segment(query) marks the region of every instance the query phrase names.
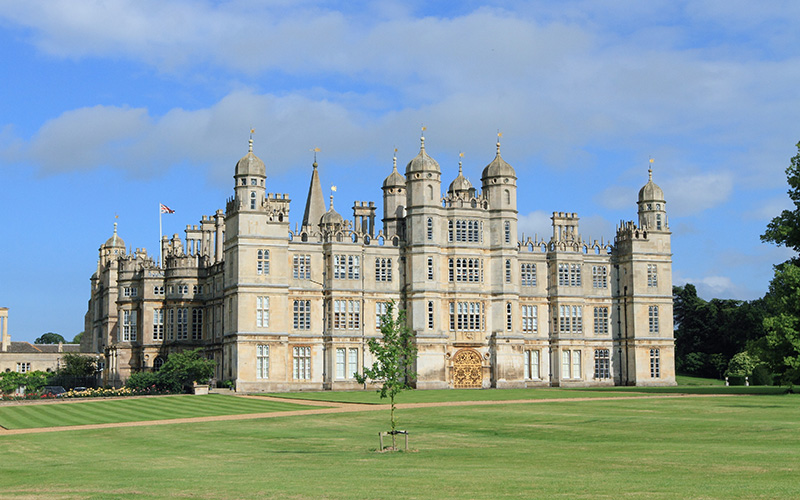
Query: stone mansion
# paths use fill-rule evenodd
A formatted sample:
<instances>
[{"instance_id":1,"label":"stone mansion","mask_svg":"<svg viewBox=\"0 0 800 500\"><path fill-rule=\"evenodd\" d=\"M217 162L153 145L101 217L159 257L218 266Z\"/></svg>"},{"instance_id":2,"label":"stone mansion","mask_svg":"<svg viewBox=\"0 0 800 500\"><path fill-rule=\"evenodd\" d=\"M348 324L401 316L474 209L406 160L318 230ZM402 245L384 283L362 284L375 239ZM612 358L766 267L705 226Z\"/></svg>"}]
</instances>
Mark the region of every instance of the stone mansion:
<instances>
[{"instance_id":1,"label":"stone mansion","mask_svg":"<svg viewBox=\"0 0 800 500\"><path fill-rule=\"evenodd\" d=\"M638 220L620 224L612 243L583 240L576 213L553 212L551 237L519 240L517 228L518 181L514 168L501 157L499 140L496 155L483 170L479 191L459 172L443 194L441 166L426 152L423 136L419 152L400 174L396 164L383 182L383 222L376 224L375 202L354 202L351 222L335 211L332 196L327 210L315 160L301 227L289 227L290 196L267 193L266 165L253 152L252 138L248 153L235 164L233 195L224 207L185 229L185 237L162 238L163 263L157 262L143 249L129 250L116 231L100 248L96 273L92 277L82 350L105 355L104 382L119 385L134 371L158 369L171 352L200 347L216 364L216 380L233 382L239 391L342 390L362 389L352 375L373 363L366 340L380 335L379 320L391 300L405 310L418 347L415 385L419 389L560 386L675 385L670 233L663 192L650 178L638 194Z\"/></svg>"}]
</instances>

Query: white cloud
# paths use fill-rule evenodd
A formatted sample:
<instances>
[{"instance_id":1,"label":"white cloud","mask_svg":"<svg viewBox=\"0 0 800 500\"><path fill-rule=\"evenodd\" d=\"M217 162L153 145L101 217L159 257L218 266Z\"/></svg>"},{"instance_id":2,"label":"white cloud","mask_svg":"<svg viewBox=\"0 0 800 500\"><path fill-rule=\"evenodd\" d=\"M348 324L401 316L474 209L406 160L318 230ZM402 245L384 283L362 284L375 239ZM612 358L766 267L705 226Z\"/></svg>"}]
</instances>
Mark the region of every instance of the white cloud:
<instances>
[{"instance_id":1,"label":"white cloud","mask_svg":"<svg viewBox=\"0 0 800 500\"><path fill-rule=\"evenodd\" d=\"M700 278L685 278L680 276L678 272L674 272L673 277L673 284L677 286L684 285L688 283L694 284L698 291L698 295L706 300L714 298L727 299L740 297L746 292L743 288L737 285L727 276L708 276Z\"/></svg>"},{"instance_id":2,"label":"white cloud","mask_svg":"<svg viewBox=\"0 0 800 500\"><path fill-rule=\"evenodd\" d=\"M549 241L552 234L552 223L550 219L551 215L542 211L534 211L527 214L518 215L518 231L527 238L534 238L534 236L541 240Z\"/></svg>"},{"instance_id":3,"label":"white cloud","mask_svg":"<svg viewBox=\"0 0 800 500\"><path fill-rule=\"evenodd\" d=\"M68 128L70 110L46 125L32 141L55 148L30 148L41 162L69 168L58 154L82 146L70 168L97 163L149 165L179 161L183 154L214 164L237 143L239 131L256 124L283 153L296 145L301 152L325 139L328 151L352 156L368 142L387 149L424 123L429 126L432 149L465 150L469 158L483 158L497 127L507 133L503 155L520 162L536 156L548 167L583 166L597 161L589 149L624 148L643 156L672 143L672 164L693 163L691 174L659 177L673 215L694 214L725 202L733 192L733 178L774 178L774 162L758 162L777 141L787 141L800 100L795 90L800 79L800 63L792 54L762 61L720 48L722 42L710 41L687 51L686 42L696 24L713 20L715 11L737 20L727 40L724 24L716 23L725 42L733 45L742 30L762 28L771 21L785 26L776 12L758 13L759 22L751 24L734 9L713 4L631 3L600 7L590 2L569 2L555 9L543 3L511 3L500 8L482 7L456 15L431 11L425 17L408 14L429 6L350 7L336 12L335 5L268 3L157 2L153 0L85 3L32 1L0 5L0 19L29 29L31 38L45 53L67 58L129 58L177 75L213 72L233 87L241 79L250 90L234 92L205 109L173 110L160 117L126 108L102 119L96 109L89 120L111 121L137 135L129 140L142 146L134 152L114 141L113 130L97 130L92 137L81 137L92 128ZM608 188L598 199L606 208L623 209L636 186ZM286 78L291 83L274 92L272 80ZM44 130L58 122L63 124L62 130ZM743 152L730 144L748 144Z\"/></svg>"},{"instance_id":4,"label":"white cloud","mask_svg":"<svg viewBox=\"0 0 800 500\"><path fill-rule=\"evenodd\" d=\"M664 181L661 185L664 189L668 212L672 215L679 216L691 215L716 206L727 201L734 190L733 174L729 172L708 172L674 176Z\"/></svg>"}]
</instances>

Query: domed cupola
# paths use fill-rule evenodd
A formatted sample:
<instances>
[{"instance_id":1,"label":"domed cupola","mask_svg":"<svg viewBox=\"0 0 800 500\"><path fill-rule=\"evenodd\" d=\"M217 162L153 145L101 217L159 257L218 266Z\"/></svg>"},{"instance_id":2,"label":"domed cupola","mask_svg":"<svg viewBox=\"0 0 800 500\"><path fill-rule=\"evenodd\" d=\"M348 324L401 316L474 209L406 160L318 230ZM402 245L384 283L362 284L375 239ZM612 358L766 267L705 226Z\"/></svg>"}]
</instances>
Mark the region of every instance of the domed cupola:
<instances>
[{"instance_id":1,"label":"domed cupola","mask_svg":"<svg viewBox=\"0 0 800 500\"><path fill-rule=\"evenodd\" d=\"M398 173L396 162L396 155L393 159L393 169L392 171L383 182L383 188L406 188L406 182L405 177Z\"/></svg>"},{"instance_id":2,"label":"domed cupola","mask_svg":"<svg viewBox=\"0 0 800 500\"><path fill-rule=\"evenodd\" d=\"M323 232L335 232L344 229L344 219L339 213L335 211L333 201L333 194L330 197L330 209L324 214L323 214L320 220L320 226Z\"/></svg>"},{"instance_id":3,"label":"domed cupola","mask_svg":"<svg viewBox=\"0 0 800 500\"><path fill-rule=\"evenodd\" d=\"M639 202L656 201L664 202L664 194L662 189L652 181L652 169L649 169L649 181L640 190L638 200Z\"/></svg>"},{"instance_id":4,"label":"domed cupola","mask_svg":"<svg viewBox=\"0 0 800 500\"><path fill-rule=\"evenodd\" d=\"M425 150L425 139L423 135L421 138L421 145L419 154L409 162L406 167L406 177L409 178L409 176L420 177L420 175L431 173L432 174L440 174L440 167L437 161L427 154Z\"/></svg>"},{"instance_id":5,"label":"domed cupola","mask_svg":"<svg viewBox=\"0 0 800 500\"><path fill-rule=\"evenodd\" d=\"M496 157L484 168L481 179L484 185L486 184L489 179L503 178L516 180L517 179L514 168L501 157L500 150L500 140L501 134L498 134ZM494 182L504 182L495 180Z\"/></svg>"},{"instance_id":6,"label":"domed cupola","mask_svg":"<svg viewBox=\"0 0 800 500\"><path fill-rule=\"evenodd\" d=\"M101 248L110 249L120 249L125 250L126 246L122 238L118 236L117 231L117 224L115 221L114 226L113 235L103 244Z\"/></svg>"},{"instance_id":7,"label":"domed cupola","mask_svg":"<svg viewBox=\"0 0 800 500\"><path fill-rule=\"evenodd\" d=\"M647 183L640 189L638 199L638 205L639 227L653 231L668 231L669 229L666 211L666 203L663 191L658 185L653 182L652 175L652 168L648 168L648 174L649 178ZM650 163L654 161L651 158Z\"/></svg>"},{"instance_id":8,"label":"domed cupola","mask_svg":"<svg viewBox=\"0 0 800 500\"><path fill-rule=\"evenodd\" d=\"M237 210L254 211L262 209L265 199L265 182L266 180L265 165L263 161L253 154L253 141L252 134L252 129L249 141L249 152L237 162L234 175L235 183L234 191L235 193L235 203L231 206Z\"/></svg>"},{"instance_id":9,"label":"domed cupola","mask_svg":"<svg viewBox=\"0 0 800 500\"><path fill-rule=\"evenodd\" d=\"M474 196L475 189L467 178L463 177L462 162L463 161L459 160L459 169L458 176L453 180L448 189L448 194L462 198L466 198ZM463 152L460 156L463 156Z\"/></svg>"},{"instance_id":10,"label":"domed cupola","mask_svg":"<svg viewBox=\"0 0 800 500\"><path fill-rule=\"evenodd\" d=\"M114 261L117 257L125 255L126 251L125 242L117 235L117 224L115 221L113 234L99 249L99 255L98 266L104 267L110 262Z\"/></svg>"},{"instance_id":11,"label":"domed cupola","mask_svg":"<svg viewBox=\"0 0 800 500\"><path fill-rule=\"evenodd\" d=\"M266 170L264 162L253 153L253 140L251 136L249 140L249 152L237 162L235 170L234 178L249 177L261 177L266 178Z\"/></svg>"}]
</instances>

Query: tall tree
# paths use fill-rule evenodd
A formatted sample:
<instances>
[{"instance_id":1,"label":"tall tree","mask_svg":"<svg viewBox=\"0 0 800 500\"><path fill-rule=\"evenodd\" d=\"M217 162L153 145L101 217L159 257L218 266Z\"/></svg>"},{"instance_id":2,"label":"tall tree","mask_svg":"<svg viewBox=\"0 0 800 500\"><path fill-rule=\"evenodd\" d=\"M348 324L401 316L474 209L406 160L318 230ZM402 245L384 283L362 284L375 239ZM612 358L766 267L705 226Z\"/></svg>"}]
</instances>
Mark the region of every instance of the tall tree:
<instances>
[{"instance_id":1,"label":"tall tree","mask_svg":"<svg viewBox=\"0 0 800 500\"><path fill-rule=\"evenodd\" d=\"M380 321L382 337L380 341L374 338L369 339L368 346L375 359L372 367L364 369L363 375L355 375L359 383L364 383L370 380L381 384L378 390L382 399L389 397L391 402L391 411L390 415L392 442L392 448L396 450L395 396L404 390L411 389L411 380L416 376L411 365L415 359L417 350L414 340L413 332L407 326L405 310L399 310L395 318L394 309L394 302L390 302L384 315L380 316Z\"/></svg>"},{"instance_id":2,"label":"tall tree","mask_svg":"<svg viewBox=\"0 0 800 500\"><path fill-rule=\"evenodd\" d=\"M714 299L706 301L699 297L693 284L673 287L673 291L676 349L676 368L681 373L706 377L720 377L733 356L745 350L749 342L763 336L763 307L760 301L748 302L726 299Z\"/></svg>"},{"instance_id":3,"label":"tall tree","mask_svg":"<svg viewBox=\"0 0 800 500\"><path fill-rule=\"evenodd\" d=\"M772 219L763 235L761 235L761 240L794 249L796 252L800 253L800 141L796 146L799 153L790 159L790 166L786 169L787 179L789 186L788 194L794 205L794 210L783 210L781 214Z\"/></svg>"},{"instance_id":4,"label":"tall tree","mask_svg":"<svg viewBox=\"0 0 800 500\"><path fill-rule=\"evenodd\" d=\"M775 274L765 299L768 312L764 320L766 335L762 343L764 356L783 384L800 384L800 267L790 260L775 267Z\"/></svg>"},{"instance_id":5,"label":"tall tree","mask_svg":"<svg viewBox=\"0 0 800 500\"><path fill-rule=\"evenodd\" d=\"M34 340L34 344L51 344L66 343L64 337L59 334L51 332L49 332L42 335Z\"/></svg>"},{"instance_id":6,"label":"tall tree","mask_svg":"<svg viewBox=\"0 0 800 500\"><path fill-rule=\"evenodd\" d=\"M768 311L764 321L766 336L762 344L764 354L783 383L800 383L800 270L798 258L796 254L792 259L775 267L775 273L768 292L764 299ZM789 187L788 194L794 205L794 210L785 210L768 224L767 229L761 237L762 240L791 248L800 253L800 141L797 145L798 152L790 161L790 165L786 170Z\"/></svg>"}]
</instances>

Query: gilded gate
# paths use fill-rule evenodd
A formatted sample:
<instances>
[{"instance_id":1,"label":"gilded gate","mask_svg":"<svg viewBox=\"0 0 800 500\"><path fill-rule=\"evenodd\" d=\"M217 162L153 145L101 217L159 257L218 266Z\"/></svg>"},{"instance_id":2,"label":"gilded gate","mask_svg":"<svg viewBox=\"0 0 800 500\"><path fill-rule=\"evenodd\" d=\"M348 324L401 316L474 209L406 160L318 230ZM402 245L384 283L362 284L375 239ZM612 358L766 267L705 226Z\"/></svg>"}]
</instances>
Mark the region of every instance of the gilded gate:
<instances>
[{"instance_id":1,"label":"gilded gate","mask_svg":"<svg viewBox=\"0 0 800 500\"><path fill-rule=\"evenodd\" d=\"M482 360L480 354L476 351L472 349L462 349L457 352L453 358L453 388L481 388L483 376L482 371Z\"/></svg>"}]
</instances>

